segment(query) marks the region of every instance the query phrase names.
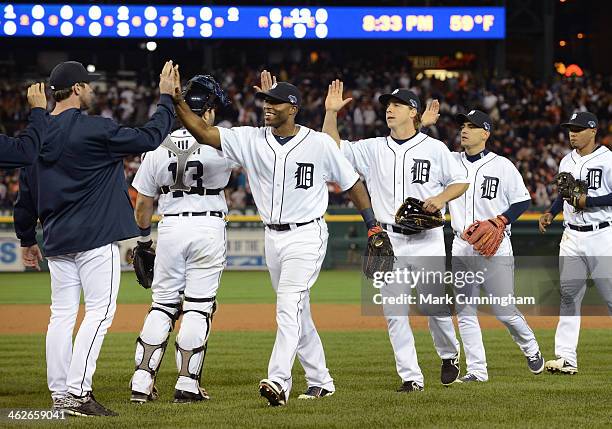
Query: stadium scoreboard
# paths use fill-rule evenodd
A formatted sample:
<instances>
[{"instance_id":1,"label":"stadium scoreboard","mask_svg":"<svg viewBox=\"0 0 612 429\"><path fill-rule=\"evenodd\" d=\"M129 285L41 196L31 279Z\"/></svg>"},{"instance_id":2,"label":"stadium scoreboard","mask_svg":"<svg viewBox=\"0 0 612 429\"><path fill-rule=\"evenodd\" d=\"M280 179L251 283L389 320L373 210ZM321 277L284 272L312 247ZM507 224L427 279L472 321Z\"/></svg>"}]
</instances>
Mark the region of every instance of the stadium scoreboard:
<instances>
[{"instance_id":1,"label":"stadium scoreboard","mask_svg":"<svg viewBox=\"0 0 612 429\"><path fill-rule=\"evenodd\" d=\"M32 4L0 3L0 37L42 37L119 38L258 39L503 39L505 35L505 7L299 7L123 5Z\"/></svg>"}]
</instances>

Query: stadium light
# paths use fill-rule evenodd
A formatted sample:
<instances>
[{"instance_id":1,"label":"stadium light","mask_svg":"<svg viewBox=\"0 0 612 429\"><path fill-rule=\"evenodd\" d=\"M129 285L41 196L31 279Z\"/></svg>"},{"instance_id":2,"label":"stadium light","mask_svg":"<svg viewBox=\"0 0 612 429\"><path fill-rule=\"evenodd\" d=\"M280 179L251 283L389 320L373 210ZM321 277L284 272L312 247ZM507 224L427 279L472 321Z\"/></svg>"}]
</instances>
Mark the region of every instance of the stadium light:
<instances>
[{"instance_id":1,"label":"stadium light","mask_svg":"<svg viewBox=\"0 0 612 429\"><path fill-rule=\"evenodd\" d=\"M577 36L578 39L582 39L584 38L584 34L582 33L578 33Z\"/></svg>"},{"instance_id":2,"label":"stadium light","mask_svg":"<svg viewBox=\"0 0 612 429\"><path fill-rule=\"evenodd\" d=\"M95 65L91 64L90 64L88 65L87 66L87 70L89 73L93 73L97 70L96 69Z\"/></svg>"},{"instance_id":3,"label":"stadium light","mask_svg":"<svg viewBox=\"0 0 612 429\"><path fill-rule=\"evenodd\" d=\"M151 52L155 51L157 47L157 43L152 41L150 41L146 43L146 49Z\"/></svg>"},{"instance_id":4,"label":"stadium light","mask_svg":"<svg viewBox=\"0 0 612 429\"><path fill-rule=\"evenodd\" d=\"M559 42L559 46L561 47L565 47L566 45L566 41L562 40Z\"/></svg>"}]
</instances>

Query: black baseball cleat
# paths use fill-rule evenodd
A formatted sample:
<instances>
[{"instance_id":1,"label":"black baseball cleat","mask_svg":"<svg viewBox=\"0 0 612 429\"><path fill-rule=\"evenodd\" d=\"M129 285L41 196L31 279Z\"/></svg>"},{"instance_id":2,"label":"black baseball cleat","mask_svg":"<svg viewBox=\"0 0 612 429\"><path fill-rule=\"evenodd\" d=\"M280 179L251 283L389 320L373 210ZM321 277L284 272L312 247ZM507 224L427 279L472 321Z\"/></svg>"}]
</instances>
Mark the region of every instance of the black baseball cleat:
<instances>
[{"instance_id":1,"label":"black baseball cleat","mask_svg":"<svg viewBox=\"0 0 612 429\"><path fill-rule=\"evenodd\" d=\"M456 355L449 359L443 359L441 367L441 382L444 386L448 386L453 383L458 379L460 374L459 357L460 356Z\"/></svg>"},{"instance_id":2,"label":"black baseball cleat","mask_svg":"<svg viewBox=\"0 0 612 429\"><path fill-rule=\"evenodd\" d=\"M424 389L425 388L414 381L406 381L402 383L402 384L397 390L397 392L402 393L408 393L416 391L423 391Z\"/></svg>"},{"instance_id":3,"label":"black baseball cleat","mask_svg":"<svg viewBox=\"0 0 612 429\"><path fill-rule=\"evenodd\" d=\"M282 406L286 404L286 400L285 393L282 389L281 385L279 383L266 379L262 379L259 385L259 391L261 396L267 399L270 406Z\"/></svg>"},{"instance_id":4,"label":"black baseball cleat","mask_svg":"<svg viewBox=\"0 0 612 429\"><path fill-rule=\"evenodd\" d=\"M545 362L539 350L537 353L531 356L526 356L528 366L530 371L535 375L537 375L543 372L545 366Z\"/></svg>"},{"instance_id":5,"label":"black baseball cleat","mask_svg":"<svg viewBox=\"0 0 612 429\"><path fill-rule=\"evenodd\" d=\"M298 396L298 399L314 399L332 396L336 392L327 390L321 387L316 386L312 386L307 388L306 392Z\"/></svg>"},{"instance_id":6,"label":"black baseball cleat","mask_svg":"<svg viewBox=\"0 0 612 429\"><path fill-rule=\"evenodd\" d=\"M80 397L70 394L65 397L63 411L69 415L82 417L99 416L118 416L117 413L105 407L95 400L93 395L90 391L87 395Z\"/></svg>"},{"instance_id":7,"label":"black baseball cleat","mask_svg":"<svg viewBox=\"0 0 612 429\"><path fill-rule=\"evenodd\" d=\"M206 390L200 387L198 393L189 392L189 391L175 389L174 398L173 403L190 403L203 401L210 400L210 397Z\"/></svg>"},{"instance_id":8,"label":"black baseball cleat","mask_svg":"<svg viewBox=\"0 0 612 429\"><path fill-rule=\"evenodd\" d=\"M139 392L132 390L130 400L130 402L137 404L142 404L148 402L156 401L159 397L159 393L155 385L150 394Z\"/></svg>"}]
</instances>

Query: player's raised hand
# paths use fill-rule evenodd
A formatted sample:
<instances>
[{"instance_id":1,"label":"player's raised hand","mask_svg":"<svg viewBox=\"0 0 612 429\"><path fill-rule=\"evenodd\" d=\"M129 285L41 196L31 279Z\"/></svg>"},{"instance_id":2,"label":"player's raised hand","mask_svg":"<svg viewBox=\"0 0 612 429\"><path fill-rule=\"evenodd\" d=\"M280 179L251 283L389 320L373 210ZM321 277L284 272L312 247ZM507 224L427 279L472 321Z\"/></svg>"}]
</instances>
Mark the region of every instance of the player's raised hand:
<instances>
[{"instance_id":1,"label":"player's raised hand","mask_svg":"<svg viewBox=\"0 0 612 429\"><path fill-rule=\"evenodd\" d=\"M46 109L47 105L47 101L45 93L45 87L44 83L36 83L29 86L27 92L27 96L28 102L31 108L41 108Z\"/></svg>"},{"instance_id":2,"label":"player's raised hand","mask_svg":"<svg viewBox=\"0 0 612 429\"><path fill-rule=\"evenodd\" d=\"M160 94L165 94L169 95L174 96L175 88L175 72L173 67L173 63L171 60L166 62L164 66L160 75L160 81L159 86Z\"/></svg>"},{"instance_id":3,"label":"player's raised hand","mask_svg":"<svg viewBox=\"0 0 612 429\"><path fill-rule=\"evenodd\" d=\"M272 86L277 83L276 76L273 76L268 70L262 70L260 77L260 86L254 86L253 88L258 92L266 92L270 90Z\"/></svg>"},{"instance_id":4,"label":"player's raised hand","mask_svg":"<svg viewBox=\"0 0 612 429\"><path fill-rule=\"evenodd\" d=\"M548 226L552 224L553 220L553 216L552 214L547 212L547 213L542 214L539 219L539 229L541 233L545 233Z\"/></svg>"},{"instance_id":5,"label":"player's raised hand","mask_svg":"<svg viewBox=\"0 0 612 429\"><path fill-rule=\"evenodd\" d=\"M439 112L440 106L439 102L436 98L427 104L426 108L423 113L421 119L422 126L428 127L436 123L440 116Z\"/></svg>"},{"instance_id":6,"label":"player's raised hand","mask_svg":"<svg viewBox=\"0 0 612 429\"><path fill-rule=\"evenodd\" d=\"M352 98L343 99L343 82L336 78L328 87L328 93L325 102L325 107L326 111L337 112L343 108L352 101Z\"/></svg>"},{"instance_id":7,"label":"player's raised hand","mask_svg":"<svg viewBox=\"0 0 612 429\"><path fill-rule=\"evenodd\" d=\"M28 247L23 248L22 253L22 260L25 267L34 268L39 271L41 270L39 262L43 260L42 252L41 252L39 247L36 243L35 245Z\"/></svg>"},{"instance_id":8,"label":"player's raised hand","mask_svg":"<svg viewBox=\"0 0 612 429\"><path fill-rule=\"evenodd\" d=\"M174 87L172 96L176 104L182 100L182 91L180 75L179 70L179 66L177 63L173 68L173 83Z\"/></svg>"}]
</instances>

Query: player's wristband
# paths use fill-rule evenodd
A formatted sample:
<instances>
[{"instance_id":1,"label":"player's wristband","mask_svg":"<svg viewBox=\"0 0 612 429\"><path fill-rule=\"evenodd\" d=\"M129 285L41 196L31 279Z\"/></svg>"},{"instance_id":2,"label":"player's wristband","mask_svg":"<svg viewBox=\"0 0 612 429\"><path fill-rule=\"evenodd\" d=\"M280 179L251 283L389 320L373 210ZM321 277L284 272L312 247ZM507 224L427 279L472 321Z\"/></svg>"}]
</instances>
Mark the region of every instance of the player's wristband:
<instances>
[{"instance_id":1,"label":"player's wristband","mask_svg":"<svg viewBox=\"0 0 612 429\"><path fill-rule=\"evenodd\" d=\"M368 230L376 225L377 222L372 208L370 207L360 211L360 213L368 229Z\"/></svg>"},{"instance_id":2,"label":"player's wristband","mask_svg":"<svg viewBox=\"0 0 612 429\"><path fill-rule=\"evenodd\" d=\"M151 237L151 226L150 226L146 228L140 228L139 226L140 232L140 237L137 242L140 242L144 243L152 240Z\"/></svg>"}]
</instances>

